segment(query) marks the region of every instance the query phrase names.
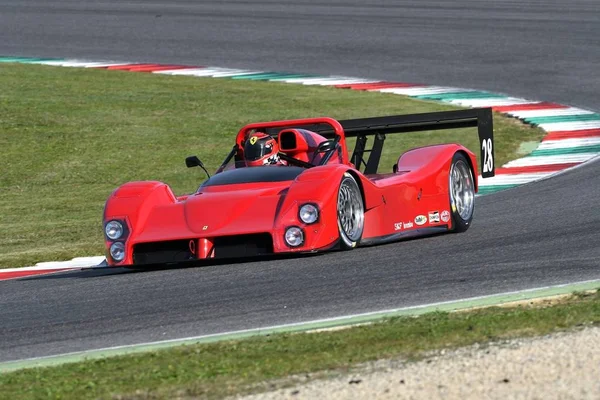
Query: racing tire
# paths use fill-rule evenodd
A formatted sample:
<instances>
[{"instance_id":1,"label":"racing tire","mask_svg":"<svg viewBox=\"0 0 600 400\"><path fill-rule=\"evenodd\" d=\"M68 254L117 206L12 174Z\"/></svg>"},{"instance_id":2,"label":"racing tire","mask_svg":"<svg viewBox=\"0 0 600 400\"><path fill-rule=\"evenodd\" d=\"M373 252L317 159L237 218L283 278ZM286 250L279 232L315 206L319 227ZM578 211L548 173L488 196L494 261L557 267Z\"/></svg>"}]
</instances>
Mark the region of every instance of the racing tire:
<instances>
[{"instance_id":1,"label":"racing tire","mask_svg":"<svg viewBox=\"0 0 600 400\"><path fill-rule=\"evenodd\" d=\"M357 246L360 241L364 228L364 205L361 191L354 177L349 173L345 173L342 179L338 190L337 203L337 218L341 249L351 249Z\"/></svg>"},{"instance_id":2,"label":"racing tire","mask_svg":"<svg viewBox=\"0 0 600 400\"><path fill-rule=\"evenodd\" d=\"M464 232L470 227L474 212L475 192L473 172L467 159L463 153L455 153L453 157L449 173L449 192L451 215L453 223L453 232Z\"/></svg>"}]
</instances>

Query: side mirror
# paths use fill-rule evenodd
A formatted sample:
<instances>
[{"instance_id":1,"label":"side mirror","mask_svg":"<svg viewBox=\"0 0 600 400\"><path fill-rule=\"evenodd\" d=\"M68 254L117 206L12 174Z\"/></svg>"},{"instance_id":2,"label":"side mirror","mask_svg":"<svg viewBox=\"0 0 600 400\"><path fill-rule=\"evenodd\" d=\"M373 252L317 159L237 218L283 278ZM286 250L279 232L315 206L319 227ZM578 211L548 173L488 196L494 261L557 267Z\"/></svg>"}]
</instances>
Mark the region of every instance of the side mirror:
<instances>
[{"instance_id":1,"label":"side mirror","mask_svg":"<svg viewBox=\"0 0 600 400\"><path fill-rule=\"evenodd\" d=\"M203 168L204 166L200 159L196 156L188 156L190 157L186 157L185 161L188 168L199 166L199 167Z\"/></svg>"},{"instance_id":2,"label":"side mirror","mask_svg":"<svg viewBox=\"0 0 600 400\"><path fill-rule=\"evenodd\" d=\"M199 158L196 156L190 156L185 158L186 166L189 168L198 166L199 167L205 172L209 179L210 175Z\"/></svg>"}]
</instances>

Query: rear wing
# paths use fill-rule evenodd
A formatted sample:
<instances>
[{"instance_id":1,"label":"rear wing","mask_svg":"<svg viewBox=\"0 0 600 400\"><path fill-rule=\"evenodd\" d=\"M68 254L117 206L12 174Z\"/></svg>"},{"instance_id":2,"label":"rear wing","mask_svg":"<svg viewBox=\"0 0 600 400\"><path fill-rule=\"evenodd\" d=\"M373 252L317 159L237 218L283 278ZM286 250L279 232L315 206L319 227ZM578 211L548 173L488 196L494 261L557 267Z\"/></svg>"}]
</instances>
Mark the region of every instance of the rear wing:
<instances>
[{"instance_id":1,"label":"rear wing","mask_svg":"<svg viewBox=\"0 0 600 400\"><path fill-rule=\"evenodd\" d=\"M394 134L412 132L473 127L477 127L480 145L480 154L481 174L483 178L493 177L495 173L494 158L493 121L491 108L477 108L473 109L415 114L344 120L339 121L343 128L346 138L353 137L357 138L355 147L350 160L358 169L365 165L364 174L376 173L381 155L386 134ZM311 129L326 137L334 135L333 129L322 126L315 126ZM374 136L371 149L366 149L367 140L368 136ZM369 158L365 160L365 153L369 153Z\"/></svg>"}]
</instances>

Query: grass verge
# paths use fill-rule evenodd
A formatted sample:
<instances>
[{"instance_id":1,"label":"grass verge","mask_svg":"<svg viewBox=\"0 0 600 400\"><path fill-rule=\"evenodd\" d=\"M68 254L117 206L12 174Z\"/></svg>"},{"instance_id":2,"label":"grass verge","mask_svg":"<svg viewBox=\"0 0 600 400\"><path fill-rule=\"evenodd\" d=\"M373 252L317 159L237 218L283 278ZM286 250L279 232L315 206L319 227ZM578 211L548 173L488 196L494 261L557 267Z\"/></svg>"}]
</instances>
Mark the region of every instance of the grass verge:
<instances>
[{"instance_id":1,"label":"grass verge","mask_svg":"<svg viewBox=\"0 0 600 400\"><path fill-rule=\"evenodd\" d=\"M104 254L100 221L105 200L117 186L131 180L159 180L169 183L177 194L193 192L203 178L197 170L186 170L183 160L187 155L198 154L210 170L215 170L231 147L236 133L244 123L304 117L327 116L342 119L455 109L447 105L408 99L397 95L288 84L158 75L113 71L26 65L0 64L0 143L3 163L0 178L0 268L24 266L43 261L64 260L79 256ZM408 148L440 142L460 142L479 154L477 136L472 129L452 132L424 132L416 134L389 136L380 169L390 171L399 154ZM495 115L496 165L517 158L519 143L526 141L540 141L543 132L502 116Z\"/></svg>"},{"instance_id":2,"label":"grass verge","mask_svg":"<svg viewBox=\"0 0 600 400\"><path fill-rule=\"evenodd\" d=\"M399 317L373 324L320 333L280 334L243 340L179 347L171 349L44 368L29 369L0 375L0 398L50 398L73 399L102 398L134 399L151 398L219 398L285 386L294 383L292 376L308 374L313 377L324 376L326 371L343 371L359 363L385 358L419 359L433 351L518 337L542 335L583 325L596 325L600 323L600 290L592 293L577 294L552 302L533 302L529 304L510 307L495 307L455 313L431 313L416 317Z\"/></svg>"}]
</instances>

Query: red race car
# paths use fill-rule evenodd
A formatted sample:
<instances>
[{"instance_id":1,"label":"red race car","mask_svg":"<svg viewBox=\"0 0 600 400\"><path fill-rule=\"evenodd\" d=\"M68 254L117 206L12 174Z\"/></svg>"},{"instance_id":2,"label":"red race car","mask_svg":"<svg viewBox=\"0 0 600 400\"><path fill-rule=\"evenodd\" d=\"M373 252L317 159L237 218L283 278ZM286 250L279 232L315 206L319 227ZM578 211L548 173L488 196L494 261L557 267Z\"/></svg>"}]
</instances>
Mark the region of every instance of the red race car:
<instances>
[{"instance_id":1,"label":"red race car","mask_svg":"<svg viewBox=\"0 0 600 400\"><path fill-rule=\"evenodd\" d=\"M460 144L440 144L412 149L402 154L388 172L377 173L386 135L451 128L477 127L481 146L481 168L483 177L494 176L492 113L490 109L465 110L336 121L330 117L255 123L244 126L237 135L235 145L215 174L204 182L194 194L176 197L167 184L154 181L129 182L116 189L107 200L103 220L108 265L131 266L177 263L202 259L261 256L285 253L307 253L377 244L414 236L448 231L461 232L468 229L473 218L474 198L477 188L477 162L474 154ZM186 158L187 167L204 166L196 156ZM353 153L348 153L347 140L356 137Z\"/></svg>"}]
</instances>

